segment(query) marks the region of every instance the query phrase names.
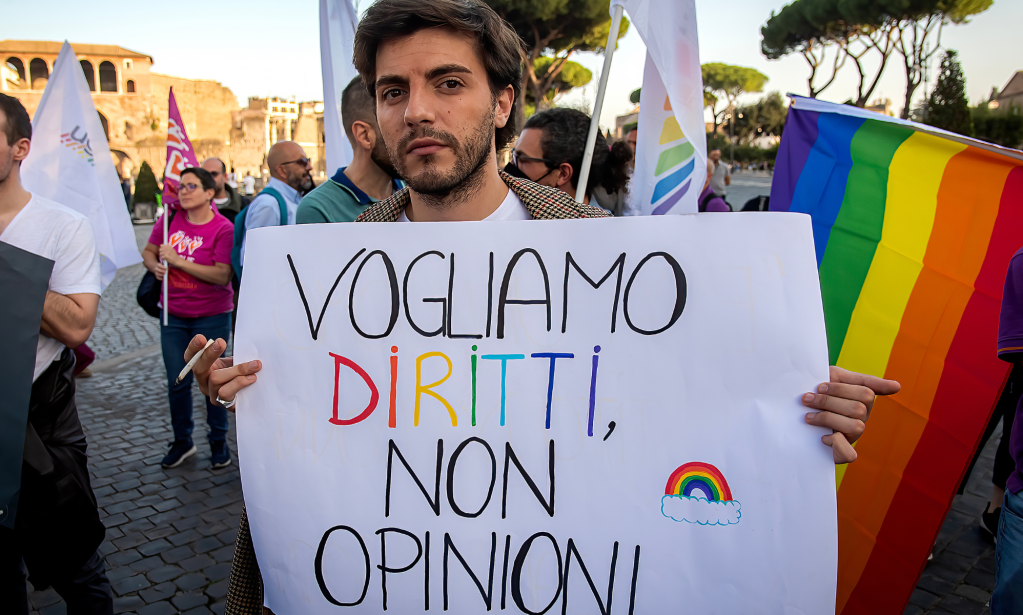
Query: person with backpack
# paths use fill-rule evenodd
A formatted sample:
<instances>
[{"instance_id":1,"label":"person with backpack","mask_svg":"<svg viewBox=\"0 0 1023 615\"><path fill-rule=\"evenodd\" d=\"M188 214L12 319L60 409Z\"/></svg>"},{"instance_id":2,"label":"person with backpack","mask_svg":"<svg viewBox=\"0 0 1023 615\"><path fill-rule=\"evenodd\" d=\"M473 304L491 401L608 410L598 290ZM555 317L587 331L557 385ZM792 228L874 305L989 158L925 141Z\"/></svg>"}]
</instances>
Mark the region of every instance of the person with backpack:
<instances>
[{"instance_id":1,"label":"person with backpack","mask_svg":"<svg viewBox=\"0 0 1023 615\"><path fill-rule=\"evenodd\" d=\"M192 373L177 382L178 376L185 365L183 354L191 338L197 334L228 339L231 329L233 301L231 253L233 245L232 224L212 205L217 185L209 172L201 168L187 168L182 173L179 187L180 209L170 211L168 244L164 244L162 219L155 224L148 244L143 251L143 262L159 281L168 275L168 324L161 327L161 343L168 381L168 393L174 439L161 463L164 468L173 468L198 451L192 440ZM207 399L206 404L212 467L216 470L231 464L231 455L227 445L228 420L226 410Z\"/></svg>"},{"instance_id":2,"label":"person with backpack","mask_svg":"<svg viewBox=\"0 0 1023 615\"><path fill-rule=\"evenodd\" d=\"M375 119L375 102L362 82L361 77L357 76L344 89L341 96L341 110L343 127L353 150L353 158L350 165L339 168L333 176L303 198L297 211L296 218L298 224L346 222L351 222L371 204L387 198L404 187L391 162Z\"/></svg>"},{"instance_id":3,"label":"person with backpack","mask_svg":"<svg viewBox=\"0 0 1023 615\"><path fill-rule=\"evenodd\" d=\"M314 186L311 174L312 164L300 145L292 141L279 141L270 148L267 159L271 177L266 186L235 219L235 246L232 252L232 264L240 280L244 263L245 237L248 230L261 227L295 224L297 210L303 195L311 191Z\"/></svg>"}]
</instances>

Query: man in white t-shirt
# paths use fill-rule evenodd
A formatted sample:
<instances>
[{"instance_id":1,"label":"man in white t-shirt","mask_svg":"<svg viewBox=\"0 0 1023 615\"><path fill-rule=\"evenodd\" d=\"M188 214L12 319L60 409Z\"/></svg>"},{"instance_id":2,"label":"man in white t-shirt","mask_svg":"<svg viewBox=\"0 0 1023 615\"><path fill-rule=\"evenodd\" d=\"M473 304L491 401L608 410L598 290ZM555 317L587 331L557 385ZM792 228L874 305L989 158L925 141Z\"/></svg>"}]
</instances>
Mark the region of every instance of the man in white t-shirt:
<instances>
[{"instance_id":1,"label":"man in white t-shirt","mask_svg":"<svg viewBox=\"0 0 1023 615\"><path fill-rule=\"evenodd\" d=\"M101 289L99 258L92 226L86 217L58 203L31 194L21 186L20 167L30 150L31 126L27 112L17 99L0 93L0 241L54 261L40 325L26 433L19 502L14 528L0 527L0 603L3 613L29 614L23 561L36 590L52 585L67 603L69 613L113 614L112 595L98 548L106 535L90 483L86 459L86 442L75 403L74 355L71 350L88 340L95 322Z\"/></svg>"},{"instance_id":2,"label":"man in white t-shirt","mask_svg":"<svg viewBox=\"0 0 1023 615\"><path fill-rule=\"evenodd\" d=\"M244 188L244 192L245 196L251 197L254 193L255 183L255 179L250 172L246 172L246 174L242 181Z\"/></svg>"},{"instance_id":3,"label":"man in white t-shirt","mask_svg":"<svg viewBox=\"0 0 1023 615\"><path fill-rule=\"evenodd\" d=\"M729 166L721 162L721 150L715 149L709 153L709 157L714 166L714 170L710 180L710 186L712 191L716 196L724 198L727 194L727 187L731 184L730 170Z\"/></svg>"}]
</instances>

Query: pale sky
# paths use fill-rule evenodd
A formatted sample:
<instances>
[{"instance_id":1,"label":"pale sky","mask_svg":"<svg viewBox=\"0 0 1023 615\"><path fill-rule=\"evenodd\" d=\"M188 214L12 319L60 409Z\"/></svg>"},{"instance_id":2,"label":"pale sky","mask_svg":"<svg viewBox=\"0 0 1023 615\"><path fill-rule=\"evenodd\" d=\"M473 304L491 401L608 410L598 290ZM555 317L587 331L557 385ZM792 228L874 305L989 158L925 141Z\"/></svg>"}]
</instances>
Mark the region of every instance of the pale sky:
<instances>
[{"instance_id":1,"label":"pale sky","mask_svg":"<svg viewBox=\"0 0 1023 615\"><path fill-rule=\"evenodd\" d=\"M322 100L318 33L318 4L316 0L286 3L276 0L216 1L182 0L172 3L140 2L136 0L38 0L7 4L0 28L0 39L63 40L86 43L114 44L154 56L154 72L189 78L216 80L229 87L242 102L250 96L278 96L300 100ZM716 61L755 67L769 77L767 89L806 95L807 64L798 54L772 62L760 55L760 28L772 13L788 3L784 0L696 0L699 25L701 63ZM1001 88L1023 63L1015 44L1023 17L1023 1L995 0L993 7L966 25L947 27L942 39L943 47L959 50L971 102L986 98L992 86ZM645 48L639 36L630 29L614 56L601 122L606 127L613 125L613 117L629 110L628 93L641 86ZM903 106L905 75L900 56L893 55L874 97L892 98L896 112ZM579 54L574 58L595 72L592 84L565 97L565 102L591 106L603 56ZM820 98L842 102L855 93L854 71L848 67Z\"/></svg>"}]
</instances>

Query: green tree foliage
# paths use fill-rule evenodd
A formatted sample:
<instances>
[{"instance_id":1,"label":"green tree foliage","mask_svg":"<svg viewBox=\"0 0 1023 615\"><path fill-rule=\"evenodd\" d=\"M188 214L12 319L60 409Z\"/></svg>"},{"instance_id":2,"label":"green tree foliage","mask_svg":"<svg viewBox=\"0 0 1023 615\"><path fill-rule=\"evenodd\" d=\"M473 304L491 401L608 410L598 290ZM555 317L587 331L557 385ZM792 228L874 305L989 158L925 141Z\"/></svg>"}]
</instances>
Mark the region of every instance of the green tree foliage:
<instances>
[{"instance_id":1,"label":"green tree foliage","mask_svg":"<svg viewBox=\"0 0 1023 615\"><path fill-rule=\"evenodd\" d=\"M640 102L641 88L637 88L637 89L631 92L629 98L630 102L634 104L639 104Z\"/></svg>"},{"instance_id":2,"label":"green tree foliage","mask_svg":"<svg viewBox=\"0 0 1023 615\"><path fill-rule=\"evenodd\" d=\"M160 191L156 178L148 162L143 161L139 169L138 177L136 181L133 200L136 203L156 203L156 196Z\"/></svg>"},{"instance_id":3,"label":"green tree foliage","mask_svg":"<svg viewBox=\"0 0 1023 615\"><path fill-rule=\"evenodd\" d=\"M788 108L779 92L771 92L753 104L740 106L736 109L734 131L738 144L750 144L760 136L781 136L783 131ZM731 120L726 120L724 125L727 130Z\"/></svg>"},{"instance_id":4,"label":"green tree foliage","mask_svg":"<svg viewBox=\"0 0 1023 615\"><path fill-rule=\"evenodd\" d=\"M974 129L974 136L979 139L1007 147L1020 148L1023 144L1023 111L1017 106L1000 109L989 109L985 104L971 109L972 120Z\"/></svg>"},{"instance_id":5,"label":"green tree foliage","mask_svg":"<svg viewBox=\"0 0 1023 615\"><path fill-rule=\"evenodd\" d=\"M714 103L710 106L713 116L715 133L719 122L719 117L730 107L734 105L737 98L743 94L754 92L761 92L768 80L767 76L752 68L718 63L710 63L701 65L704 90L704 103L708 103L708 93ZM717 105L722 96L729 102L726 107L718 110Z\"/></svg>"},{"instance_id":6,"label":"green tree foliage","mask_svg":"<svg viewBox=\"0 0 1023 615\"><path fill-rule=\"evenodd\" d=\"M583 86L591 82L593 76L592 71L573 61L566 61L557 76L553 79L552 84L540 102L541 107L550 107L558 97L577 87ZM534 63L534 70L541 75L545 74L549 71L550 67L557 60L549 57L541 57ZM534 92L531 88L524 92L524 102L528 105L537 106L537 102L534 97Z\"/></svg>"},{"instance_id":7,"label":"green tree foliage","mask_svg":"<svg viewBox=\"0 0 1023 615\"><path fill-rule=\"evenodd\" d=\"M942 60L937 83L927 102L925 122L930 125L966 136L972 136L973 130L971 114L966 93L965 81L956 51L948 50Z\"/></svg>"},{"instance_id":8,"label":"green tree foliage","mask_svg":"<svg viewBox=\"0 0 1023 615\"><path fill-rule=\"evenodd\" d=\"M510 23L525 43L527 50L525 61L525 89L531 92L532 100L543 101L572 54L578 51L604 52L610 28L609 0L483 0L503 18ZM544 73L538 73L536 66L538 60L545 56L553 59ZM623 17L616 40L620 39L626 32L629 25L628 20ZM519 105L519 123L524 119L523 105Z\"/></svg>"}]
</instances>

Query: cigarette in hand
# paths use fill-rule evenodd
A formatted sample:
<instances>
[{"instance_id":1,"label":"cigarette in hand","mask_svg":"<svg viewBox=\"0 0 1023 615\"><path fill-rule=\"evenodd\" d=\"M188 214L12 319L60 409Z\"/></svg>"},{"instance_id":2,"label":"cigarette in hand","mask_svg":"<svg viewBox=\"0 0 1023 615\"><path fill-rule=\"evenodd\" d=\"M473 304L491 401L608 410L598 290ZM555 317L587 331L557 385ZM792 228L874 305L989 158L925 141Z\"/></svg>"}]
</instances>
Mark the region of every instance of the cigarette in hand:
<instances>
[{"instance_id":1,"label":"cigarette in hand","mask_svg":"<svg viewBox=\"0 0 1023 615\"><path fill-rule=\"evenodd\" d=\"M186 375L192 370L194 366L199 360L207 349L213 345L216 339L210 339L203 348L198 352L192 358L181 371L174 384L179 384Z\"/></svg>"}]
</instances>

